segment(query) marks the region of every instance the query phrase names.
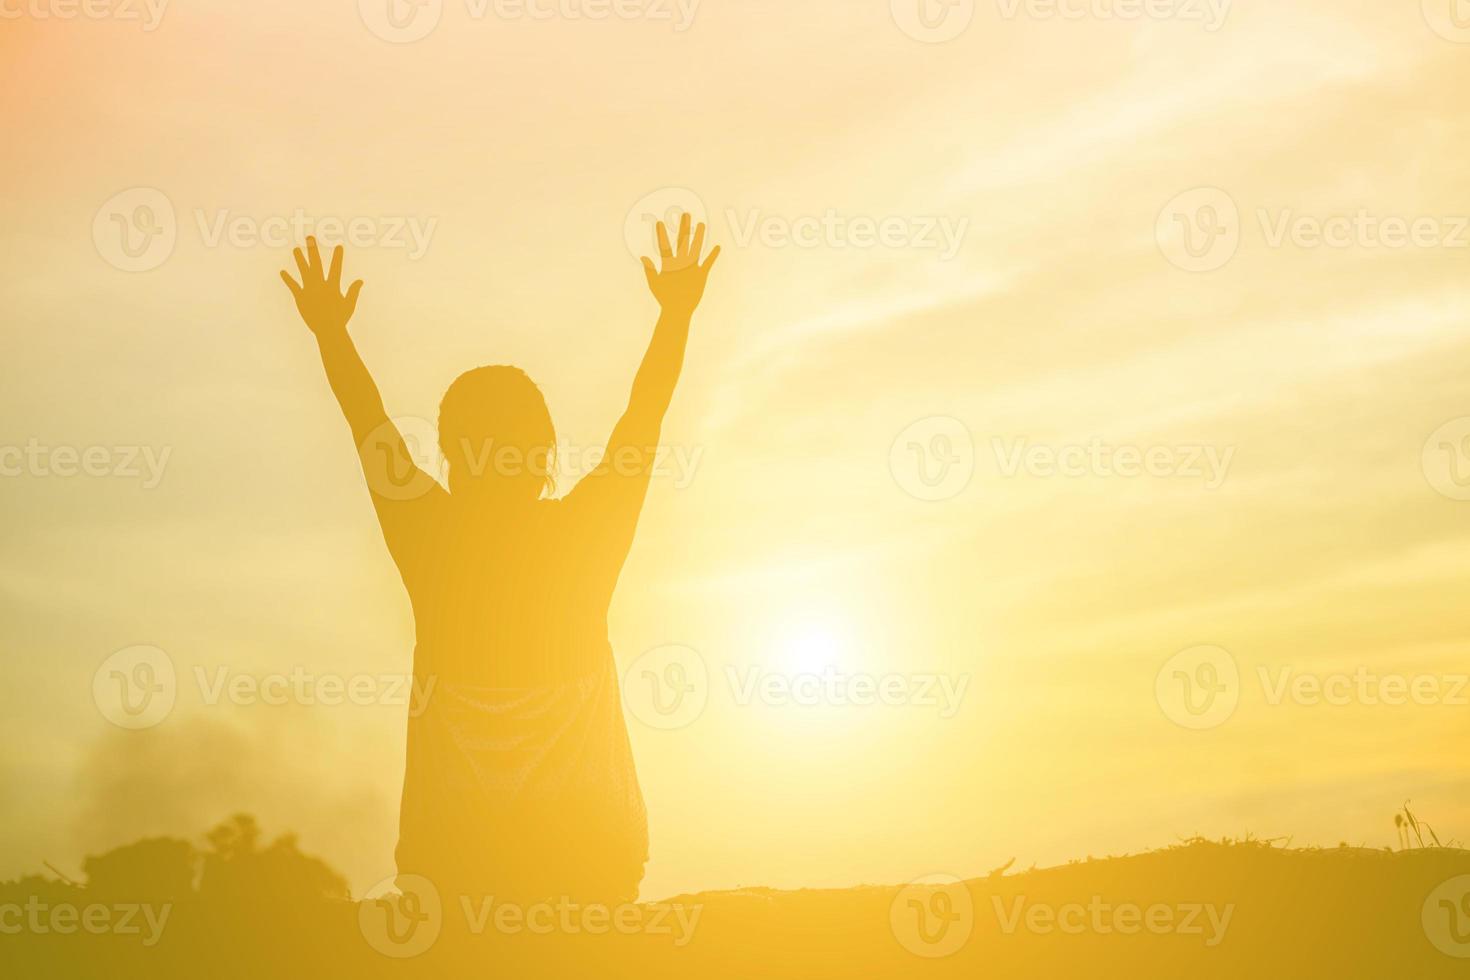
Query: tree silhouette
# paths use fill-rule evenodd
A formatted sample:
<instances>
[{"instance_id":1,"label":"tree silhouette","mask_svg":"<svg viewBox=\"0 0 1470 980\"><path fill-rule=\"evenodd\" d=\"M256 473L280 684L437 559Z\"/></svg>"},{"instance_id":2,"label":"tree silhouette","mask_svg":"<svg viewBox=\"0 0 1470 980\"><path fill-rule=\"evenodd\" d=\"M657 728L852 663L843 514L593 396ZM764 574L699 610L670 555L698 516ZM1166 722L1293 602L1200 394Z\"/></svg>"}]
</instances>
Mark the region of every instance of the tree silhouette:
<instances>
[{"instance_id":1,"label":"tree silhouette","mask_svg":"<svg viewBox=\"0 0 1470 980\"><path fill-rule=\"evenodd\" d=\"M238 814L214 828L205 836L209 848L204 855L199 895L207 899L251 901L295 901L321 899L350 899L350 892L344 878L324 862L300 852L295 834L284 834L262 849L260 829L255 819L247 814Z\"/></svg>"}]
</instances>

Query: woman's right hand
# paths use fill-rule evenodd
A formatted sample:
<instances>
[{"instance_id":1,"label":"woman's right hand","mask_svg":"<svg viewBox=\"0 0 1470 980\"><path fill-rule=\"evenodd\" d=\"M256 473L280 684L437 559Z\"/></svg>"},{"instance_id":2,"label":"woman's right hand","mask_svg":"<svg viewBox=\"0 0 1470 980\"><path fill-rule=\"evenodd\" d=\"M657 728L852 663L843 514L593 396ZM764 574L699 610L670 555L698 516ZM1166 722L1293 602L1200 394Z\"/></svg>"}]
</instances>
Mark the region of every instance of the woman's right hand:
<instances>
[{"instance_id":1,"label":"woman's right hand","mask_svg":"<svg viewBox=\"0 0 1470 980\"><path fill-rule=\"evenodd\" d=\"M642 261L650 290L666 313L687 316L692 314L702 298L709 272L721 252L719 245L713 248L704 263L699 262L707 227L701 222L690 235L691 217L687 212L681 216L676 246L671 245L665 224L661 221L657 223L657 238L661 260L661 268L657 267L651 258L643 257Z\"/></svg>"}]
</instances>

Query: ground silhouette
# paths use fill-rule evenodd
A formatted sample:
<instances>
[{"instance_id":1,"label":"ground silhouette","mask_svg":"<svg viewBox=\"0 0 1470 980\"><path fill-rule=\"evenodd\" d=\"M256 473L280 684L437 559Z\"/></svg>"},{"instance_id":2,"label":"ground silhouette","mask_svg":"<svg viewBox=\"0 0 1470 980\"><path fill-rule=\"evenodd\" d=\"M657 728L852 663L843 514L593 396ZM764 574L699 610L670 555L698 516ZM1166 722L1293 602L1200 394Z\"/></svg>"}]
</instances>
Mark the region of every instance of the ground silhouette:
<instances>
[{"instance_id":1,"label":"ground silhouette","mask_svg":"<svg viewBox=\"0 0 1470 980\"><path fill-rule=\"evenodd\" d=\"M285 837L263 847L254 822L241 816L210 832L203 847L168 839L144 841L86 860L87 882L74 883L38 875L0 885L0 908L22 910L0 916L12 926L36 906L43 926L0 935L0 969L6 977L581 977L907 977L1279 978L1449 978L1470 976L1470 851L1449 847L1293 849L1265 842L1195 840L1144 854L1079 861L1057 867L919 884L790 891L759 888L687 895L594 918L582 907L553 908L541 922L524 906L508 917L495 902L444 903L411 942L395 943L372 929L384 910L382 897L348 898L338 875ZM54 929L57 908L117 907L157 902L152 919L134 915L135 932Z\"/></svg>"}]
</instances>

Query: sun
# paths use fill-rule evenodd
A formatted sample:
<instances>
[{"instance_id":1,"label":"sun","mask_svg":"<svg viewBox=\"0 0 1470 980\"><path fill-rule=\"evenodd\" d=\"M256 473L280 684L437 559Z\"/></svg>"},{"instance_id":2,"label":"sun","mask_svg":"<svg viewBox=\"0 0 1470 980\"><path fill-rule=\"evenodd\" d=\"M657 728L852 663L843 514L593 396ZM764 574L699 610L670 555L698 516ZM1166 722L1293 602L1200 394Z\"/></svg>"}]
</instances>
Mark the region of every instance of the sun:
<instances>
[{"instance_id":1,"label":"sun","mask_svg":"<svg viewBox=\"0 0 1470 980\"><path fill-rule=\"evenodd\" d=\"M852 637L849 625L839 617L828 613L810 613L793 617L777 631L772 653L775 664L779 669L794 674L821 674L830 669L841 669L850 657L852 646Z\"/></svg>"}]
</instances>

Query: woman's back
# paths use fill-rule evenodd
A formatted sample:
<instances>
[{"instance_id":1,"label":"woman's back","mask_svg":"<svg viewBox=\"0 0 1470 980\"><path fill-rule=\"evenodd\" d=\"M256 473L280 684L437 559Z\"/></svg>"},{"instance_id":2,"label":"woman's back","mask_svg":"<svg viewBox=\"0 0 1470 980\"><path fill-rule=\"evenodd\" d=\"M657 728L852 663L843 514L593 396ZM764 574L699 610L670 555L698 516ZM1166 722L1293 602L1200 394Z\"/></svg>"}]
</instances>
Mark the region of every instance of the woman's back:
<instances>
[{"instance_id":1,"label":"woman's back","mask_svg":"<svg viewBox=\"0 0 1470 980\"><path fill-rule=\"evenodd\" d=\"M630 747L606 625L608 607L627 543L610 535L614 521L589 521L588 494L494 510L459 506L448 493L428 495L413 515L418 532L392 545L414 608L417 636L414 665L417 687L429 693L409 724L407 762L400 817L399 872L424 875L442 891L473 895L485 891L529 901L568 896L585 901L618 901L635 897L647 853L646 817Z\"/></svg>"},{"instance_id":2,"label":"woman's back","mask_svg":"<svg viewBox=\"0 0 1470 980\"><path fill-rule=\"evenodd\" d=\"M409 526L387 538L412 603L416 627L416 669L458 682L505 687L565 681L600 667L611 657L607 633L607 613L638 515L589 506L588 497L603 488L580 488L569 498L490 507L463 505L442 490L426 496L405 519Z\"/></svg>"}]
</instances>

